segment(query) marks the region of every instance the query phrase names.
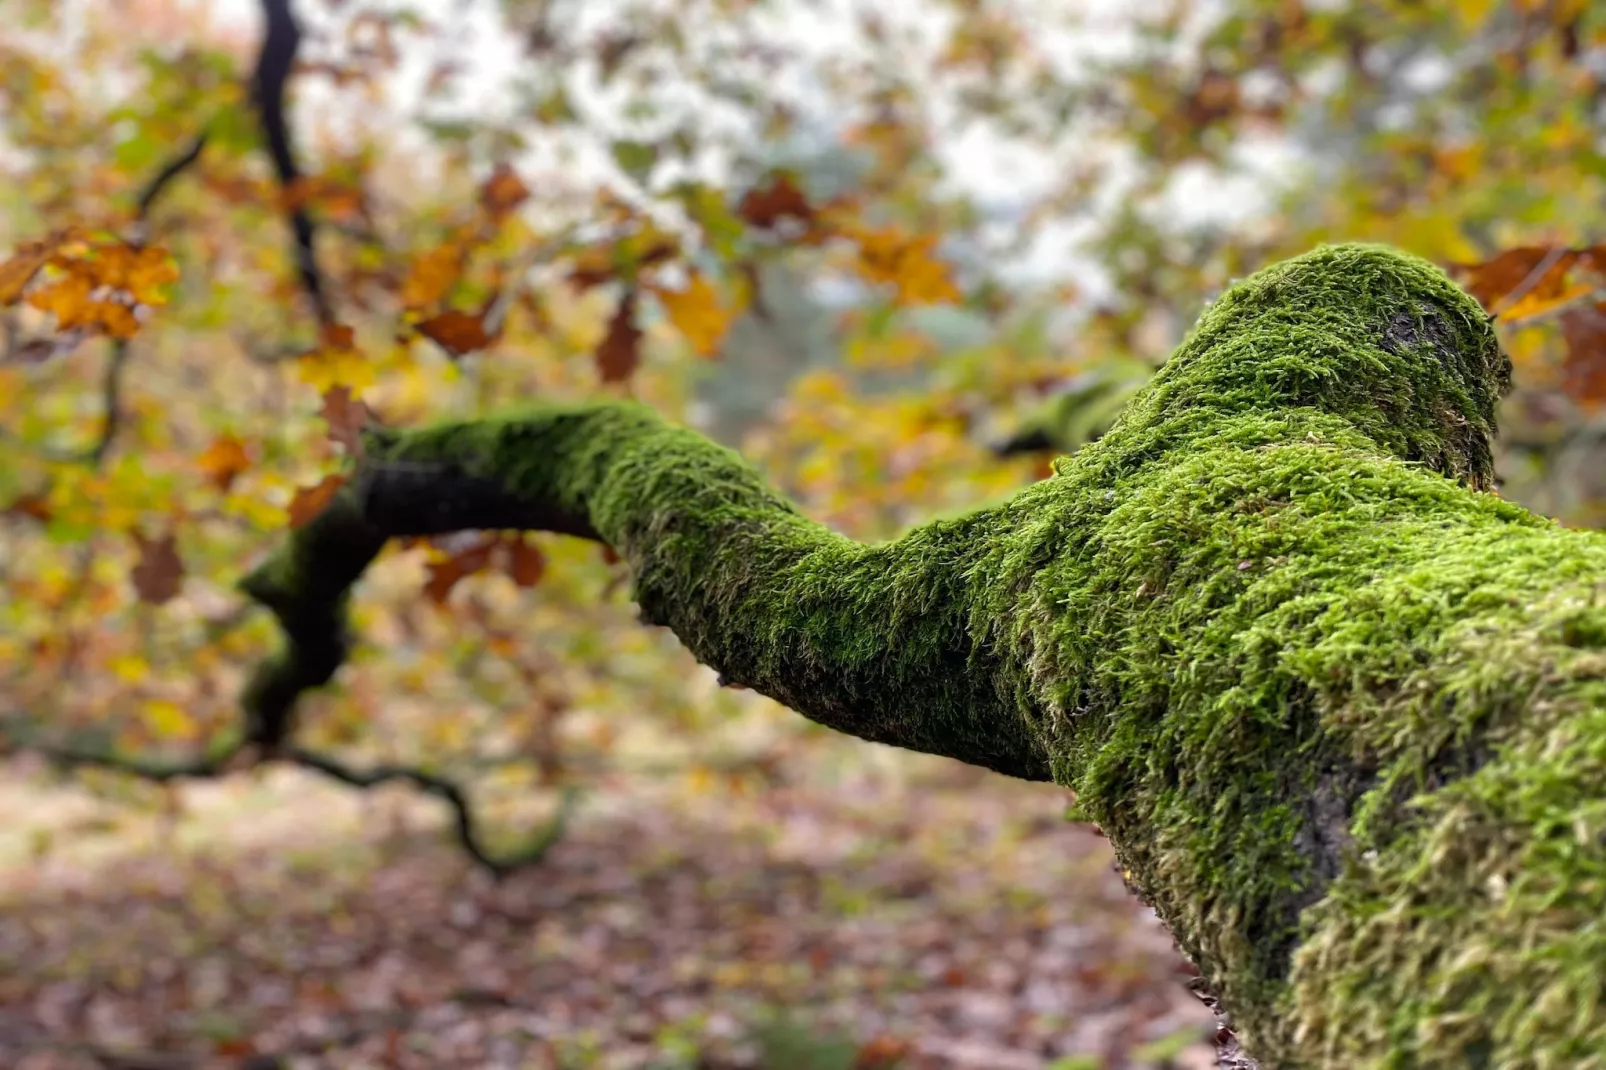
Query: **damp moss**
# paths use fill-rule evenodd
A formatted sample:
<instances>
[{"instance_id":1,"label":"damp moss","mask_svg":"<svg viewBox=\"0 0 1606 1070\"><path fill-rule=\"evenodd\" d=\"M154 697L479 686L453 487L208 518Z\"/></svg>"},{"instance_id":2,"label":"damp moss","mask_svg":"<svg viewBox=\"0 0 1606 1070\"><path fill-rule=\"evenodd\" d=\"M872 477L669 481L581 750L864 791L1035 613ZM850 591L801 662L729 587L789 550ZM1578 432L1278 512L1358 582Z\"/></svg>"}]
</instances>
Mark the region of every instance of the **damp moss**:
<instances>
[{"instance_id":1,"label":"damp moss","mask_svg":"<svg viewBox=\"0 0 1606 1070\"><path fill-rule=\"evenodd\" d=\"M1494 407L1510 374L1480 307L1430 264L1378 246L1327 246L1260 272L1228 290L1105 436L1008 501L874 545L857 544L805 519L736 455L629 403L543 409L402 434L380 444L378 460L444 463L582 520L629 561L641 610L726 676L845 732L1073 787L1082 815L1103 825L1135 885L1157 908L1269 1067L1600 1066L1606 1035L1598 965L1606 959L1606 537L1563 529L1491 495Z\"/></svg>"}]
</instances>

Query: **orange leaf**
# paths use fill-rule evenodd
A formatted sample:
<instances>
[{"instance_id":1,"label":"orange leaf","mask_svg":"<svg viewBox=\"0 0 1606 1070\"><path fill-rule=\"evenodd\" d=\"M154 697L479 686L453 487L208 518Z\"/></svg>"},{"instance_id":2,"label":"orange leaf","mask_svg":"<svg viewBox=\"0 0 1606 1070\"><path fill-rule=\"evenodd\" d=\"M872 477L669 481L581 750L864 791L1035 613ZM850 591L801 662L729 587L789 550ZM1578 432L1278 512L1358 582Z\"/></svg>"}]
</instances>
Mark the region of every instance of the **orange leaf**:
<instances>
[{"instance_id":1,"label":"orange leaf","mask_svg":"<svg viewBox=\"0 0 1606 1070\"><path fill-rule=\"evenodd\" d=\"M497 165L485 183L481 186L479 194L481 206L493 220L499 220L518 207L529 195L529 190L510 166L502 163Z\"/></svg>"},{"instance_id":2,"label":"orange leaf","mask_svg":"<svg viewBox=\"0 0 1606 1070\"><path fill-rule=\"evenodd\" d=\"M897 227L875 228L853 227L847 233L859 244L858 269L867 280L879 283L890 283L896 288L898 304L909 305L958 301L961 297L949 275L947 265L933 255L937 239L934 235L911 235Z\"/></svg>"},{"instance_id":3,"label":"orange leaf","mask_svg":"<svg viewBox=\"0 0 1606 1070\"><path fill-rule=\"evenodd\" d=\"M209 482L219 490L226 493L239 474L250 467L251 461L239 439L231 434L223 434L214 439L197 460L197 465L206 476Z\"/></svg>"},{"instance_id":4,"label":"orange leaf","mask_svg":"<svg viewBox=\"0 0 1606 1070\"><path fill-rule=\"evenodd\" d=\"M322 513L350 477L346 474L329 474L313 486L298 488L288 507L289 520L291 528L298 528L309 522Z\"/></svg>"},{"instance_id":5,"label":"orange leaf","mask_svg":"<svg viewBox=\"0 0 1606 1070\"><path fill-rule=\"evenodd\" d=\"M417 324L415 329L441 346L454 358L487 347L493 340L488 333L480 316L458 310L448 310Z\"/></svg>"},{"instance_id":6,"label":"orange leaf","mask_svg":"<svg viewBox=\"0 0 1606 1070\"><path fill-rule=\"evenodd\" d=\"M1522 319L1549 311L1589 292L1590 286L1567 282L1571 269L1588 259L1586 252L1543 246L1522 246L1508 249L1482 264L1453 264L1450 270L1468 291L1487 309L1508 320Z\"/></svg>"},{"instance_id":7,"label":"orange leaf","mask_svg":"<svg viewBox=\"0 0 1606 1070\"><path fill-rule=\"evenodd\" d=\"M626 290L620 301L607 333L595 351L595 362L604 383L623 382L630 378L639 364L641 332L635 323L636 290Z\"/></svg>"},{"instance_id":8,"label":"orange leaf","mask_svg":"<svg viewBox=\"0 0 1606 1070\"><path fill-rule=\"evenodd\" d=\"M418 309L435 304L445 297L461 273L466 255L462 246L450 242L413 257L401 290L401 300L407 308Z\"/></svg>"},{"instance_id":9,"label":"orange leaf","mask_svg":"<svg viewBox=\"0 0 1606 1070\"><path fill-rule=\"evenodd\" d=\"M179 591L184 573L182 561L177 553L175 536L170 533L150 541L137 532L132 535L138 548L138 559L131 572L131 580L140 601L150 604L162 604L174 597Z\"/></svg>"},{"instance_id":10,"label":"orange leaf","mask_svg":"<svg viewBox=\"0 0 1606 1070\"><path fill-rule=\"evenodd\" d=\"M91 307L90 295L94 287L91 279L79 271L70 271L64 278L34 290L27 298L28 303L54 315L59 332L90 326L94 321L94 311Z\"/></svg>"}]
</instances>

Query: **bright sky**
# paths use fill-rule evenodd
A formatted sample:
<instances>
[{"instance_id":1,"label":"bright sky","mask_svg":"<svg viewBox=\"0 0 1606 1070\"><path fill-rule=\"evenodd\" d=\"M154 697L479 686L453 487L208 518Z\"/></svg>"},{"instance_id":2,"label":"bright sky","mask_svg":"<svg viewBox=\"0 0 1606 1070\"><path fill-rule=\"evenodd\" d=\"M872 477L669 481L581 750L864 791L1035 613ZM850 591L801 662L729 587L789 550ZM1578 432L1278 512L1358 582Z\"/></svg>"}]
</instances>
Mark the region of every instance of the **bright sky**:
<instances>
[{"instance_id":1,"label":"bright sky","mask_svg":"<svg viewBox=\"0 0 1606 1070\"><path fill-rule=\"evenodd\" d=\"M948 15L928 0L798 0L769 8L776 38L804 59L776 80L775 91L802 102L824 98L808 84L811 62L859 50L862 39L857 13L869 6L890 26L911 28L933 49L941 38ZM405 6L452 26L461 39L455 52L472 58L453 111L488 116L502 112L510 99L509 84L528 59L501 19L502 0L374 0L364 6L393 9ZM954 182L1002 217L1013 215L1052 184L1065 162L1038 148L1011 142L978 125L939 141ZM1271 143L1246 147L1248 173L1228 179L1205 168L1185 169L1178 174L1162 210L1178 223L1249 219L1267 210L1267 187L1287 176L1296 159L1287 146ZM1036 31L1032 41L1065 71L1076 71L1091 57L1121 52L1131 41L1125 29L1134 14L1154 5L1158 0L1019 0ZM1036 235L1033 250L1013 270L1020 278L1070 277L1095 292L1101 285L1072 254L1070 246L1089 223L1086 219L1052 224ZM403 49L404 67L396 78L397 98L392 115L399 120L417 106L434 59L427 49ZM218 25L237 28L253 39L260 30L260 0L186 0ZM342 98L322 86L299 95L298 125L338 121ZM608 175L614 166L600 141L561 164L564 173L584 184ZM611 0L584 0L577 9L586 23L608 25L621 6ZM610 114L606 96L579 86L574 94L588 114ZM1076 13L1086 32L1065 32L1051 22L1049 11ZM297 7L309 23L323 7L303 0ZM377 118L371 106L351 111L367 123ZM720 116L703 109L698 121L718 124ZM680 96L676 86L664 86L665 102ZM580 0L558 0L568 11ZM419 180L428 181L427 167L418 173Z\"/></svg>"}]
</instances>

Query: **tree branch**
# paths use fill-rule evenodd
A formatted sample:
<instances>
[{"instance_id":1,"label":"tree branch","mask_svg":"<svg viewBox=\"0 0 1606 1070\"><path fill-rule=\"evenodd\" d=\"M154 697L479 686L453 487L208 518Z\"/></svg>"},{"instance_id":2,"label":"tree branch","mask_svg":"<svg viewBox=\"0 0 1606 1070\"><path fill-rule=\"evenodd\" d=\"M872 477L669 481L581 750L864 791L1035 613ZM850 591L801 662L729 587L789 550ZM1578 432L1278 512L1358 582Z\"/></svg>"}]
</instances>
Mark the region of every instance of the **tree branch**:
<instances>
[{"instance_id":1,"label":"tree branch","mask_svg":"<svg viewBox=\"0 0 1606 1070\"><path fill-rule=\"evenodd\" d=\"M303 289L312 304L319 324L330 324L334 318L318 267L315 249L315 226L305 207L295 198L297 183L301 176L293 151L285 105L285 89L303 35L291 9L290 0L262 0L265 23L264 38L253 80L254 95L270 157L284 195L293 200L287 212L293 236L292 254Z\"/></svg>"},{"instance_id":2,"label":"tree branch","mask_svg":"<svg viewBox=\"0 0 1606 1070\"><path fill-rule=\"evenodd\" d=\"M1269 268L1229 289L1108 433L1006 503L926 525L889 544L859 545L805 519L737 456L630 403L561 407L373 437L363 476L244 582L283 624L287 646L252 685L287 726L297 695L329 678L343 655L345 594L387 538L463 524L543 527L601 538L629 563L644 619L670 627L702 662L820 722L855 735L1073 787L1079 815L1104 829L1132 883L1166 921L1255 1054L1273 1066L1553 1065L1606 1047L1606 1005L1595 998L1606 949L1606 827L1600 819L1606 752L1606 536L1562 529L1492 496L1494 411L1511 373L1482 309L1431 264L1374 246L1332 246Z\"/></svg>"}]
</instances>

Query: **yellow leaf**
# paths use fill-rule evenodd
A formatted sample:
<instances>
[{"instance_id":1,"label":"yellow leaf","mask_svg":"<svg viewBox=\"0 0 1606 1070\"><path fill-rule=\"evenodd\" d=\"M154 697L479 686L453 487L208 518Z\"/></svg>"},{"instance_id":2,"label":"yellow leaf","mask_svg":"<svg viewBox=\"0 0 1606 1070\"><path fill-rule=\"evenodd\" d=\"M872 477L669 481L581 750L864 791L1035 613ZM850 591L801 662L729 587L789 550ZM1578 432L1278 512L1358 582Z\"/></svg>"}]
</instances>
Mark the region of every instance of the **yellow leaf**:
<instances>
[{"instance_id":1,"label":"yellow leaf","mask_svg":"<svg viewBox=\"0 0 1606 1070\"><path fill-rule=\"evenodd\" d=\"M671 322L696 353L704 357L714 357L730 325L731 315L723 306L713 285L700 273L693 272L685 290L675 291L655 286L653 290Z\"/></svg>"},{"instance_id":2,"label":"yellow leaf","mask_svg":"<svg viewBox=\"0 0 1606 1070\"><path fill-rule=\"evenodd\" d=\"M136 654L126 653L117 656L111 660L110 667L114 675L124 683L136 683L146 678L149 673L149 666L145 659Z\"/></svg>"},{"instance_id":3,"label":"yellow leaf","mask_svg":"<svg viewBox=\"0 0 1606 1070\"><path fill-rule=\"evenodd\" d=\"M377 377L373 366L354 345L352 328L336 324L326 327L318 347L302 355L298 360L298 377L322 393L343 385L349 388L353 394L374 383Z\"/></svg>"},{"instance_id":4,"label":"yellow leaf","mask_svg":"<svg viewBox=\"0 0 1606 1070\"><path fill-rule=\"evenodd\" d=\"M194 735L195 729L194 723L184 708L174 701L162 699L147 700L143 705L143 716L147 725L158 739L186 738Z\"/></svg>"}]
</instances>

